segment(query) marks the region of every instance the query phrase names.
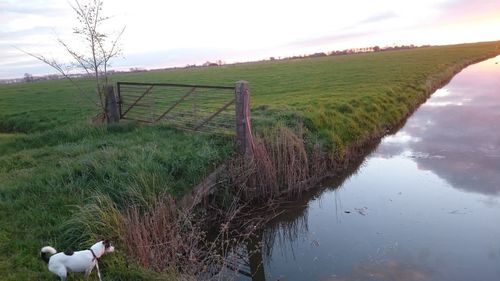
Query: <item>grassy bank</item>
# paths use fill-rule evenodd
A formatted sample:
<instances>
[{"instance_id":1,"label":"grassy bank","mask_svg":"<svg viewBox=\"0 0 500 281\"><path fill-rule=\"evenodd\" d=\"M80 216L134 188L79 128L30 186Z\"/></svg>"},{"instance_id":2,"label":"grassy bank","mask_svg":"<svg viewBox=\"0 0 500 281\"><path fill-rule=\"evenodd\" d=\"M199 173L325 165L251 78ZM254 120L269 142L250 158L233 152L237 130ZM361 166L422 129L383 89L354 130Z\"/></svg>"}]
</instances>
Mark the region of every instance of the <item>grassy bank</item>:
<instances>
[{"instance_id":1,"label":"grassy bank","mask_svg":"<svg viewBox=\"0 0 500 281\"><path fill-rule=\"evenodd\" d=\"M111 199L121 211L133 202L145 207L153 202L158 194L165 192L178 196L186 192L232 154L232 142L230 138L199 135L178 131L165 126L143 127L131 124L105 128L88 125L88 121L94 113L91 108L66 81L45 81L13 85L0 85L0 147L0 270L5 280L50 280L51 276L37 255L41 246L50 244L59 249L82 247L82 241L93 238L96 233L69 233L66 222L78 213L78 208L94 203L96 193ZM255 128L263 138L274 136L296 142L293 135L299 135L303 147L296 150L299 158L302 149L306 152L321 151L328 157L317 158L326 161L341 161L366 142L381 135L401 121L429 96L431 91L440 86L466 65L500 53L500 42L492 42L321 58L240 64L213 68L184 69L112 76L118 81L166 82L229 85L238 80L250 80L252 95L252 112ZM127 261L123 251L119 251L103 266L107 280L135 280L152 278L149 273L135 267L132 260ZM84 82L83 86L90 90L93 84ZM267 152L281 151L275 142L275 149ZM301 179L300 171L294 171L294 175ZM283 124L277 129L271 128L277 123ZM288 183L282 178L279 184Z\"/></svg>"},{"instance_id":2,"label":"grassy bank","mask_svg":"<svg viewBox=\"0 0 500 281\"><path fill-rule=\"evenodd\" d=\"M146 205L155 200L157 195L164 192L179 195L198 183L213 168L231 153L232 147L225 139L191 135L161 127L151 128L137 128L133 126L124 126L107 129L100 127L84 127L66 128L2 138L0 146L2 153L0 160L0 242L0 271L4 273L2 280L40 280L41 276L50 281L45 265L38 260L36 250L43 244L51 244L62 250L69 247L78 248L78 243L87 244L81 241L96 239L88 233L65 233L70 229L64 225L76 210L76 206L92 206L96 193L105 195L121 206L135 202ZM98 224L100 217L88 218ZM124 270L117 266L117 274Z\"/></svg>"}]
</instances>

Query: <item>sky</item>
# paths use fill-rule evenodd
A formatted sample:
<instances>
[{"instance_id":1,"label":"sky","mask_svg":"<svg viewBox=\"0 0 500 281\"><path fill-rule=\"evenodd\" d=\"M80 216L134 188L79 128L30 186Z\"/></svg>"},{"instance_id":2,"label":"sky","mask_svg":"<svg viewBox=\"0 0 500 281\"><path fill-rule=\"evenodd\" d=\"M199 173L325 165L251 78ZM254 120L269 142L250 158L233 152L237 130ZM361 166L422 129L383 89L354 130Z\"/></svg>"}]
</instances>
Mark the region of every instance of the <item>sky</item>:
<instances>
[{"instance_id":1,"label":"sky","mask_svg":"<svg viewBox=\"0 0 500 281\"><path fill-rule=\"evenodd\" d=\"M121 39L122 54L111 63L115 69L126 70L133 67L146 68L162 68L220 60L230 63L266 59L272 56L277 57L300 55L337 50L375 46L410 45L435 45L500 40L500 0L320 0L254 0L250 1L230 0L143 0L139 1L119 0L104 0L104 14L111 16L104 26L108 34L116 34L125 26L125 32ZM78 25L71 4L73 0L0 0L0 79L21 77L26 73L41 75L56 72L20 50L42 55L68 63L70 59L55 39L59 38L76 48L82 45L72 32L72 28Z\"/></svg>"}]
</instances>

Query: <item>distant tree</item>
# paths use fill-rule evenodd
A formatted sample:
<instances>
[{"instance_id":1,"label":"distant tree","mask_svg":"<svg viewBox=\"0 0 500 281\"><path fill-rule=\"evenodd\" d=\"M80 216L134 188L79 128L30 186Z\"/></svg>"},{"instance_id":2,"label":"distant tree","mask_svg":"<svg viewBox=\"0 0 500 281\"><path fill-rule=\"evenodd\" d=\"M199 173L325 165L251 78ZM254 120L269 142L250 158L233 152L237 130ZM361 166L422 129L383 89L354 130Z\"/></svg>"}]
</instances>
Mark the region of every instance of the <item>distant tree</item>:
<instances>
[{"instance_id":1,"label":"distant tree","mask_svg":"<svg viewBox=\"0 0 500 281\"><path fill-rule=\"evenodd\" d=\"M378 46L374 46L373 49L374 52L378 52L382 49Z\"/></svg>"},{"instance_id":2,"label":"distant tree","mask_svg":"<svg viewBox=\"0 0 500 281\"><path fill-rule=\"evenodd\" d=\"M218 66L220 65L216 62L213 62L207 61L201 66L205 67Z\"/></svg>"},{"instance_id":3,"label":"distant tree","mask_svg":"<svg viewBox=\"0 0 500 281\"><path fill-rule=\"evenodd\" d=\"M308 56L309 57L323 57L327 56L327 54L323 52L317 52L319 53L315 53Z\"/></svg>"},{"instance_id":4,"label":"distant tree","mask_svg":"<svg viewBox=\"0 0 500 281\"><path fill-rule=\"evenodd\" d=\"M25 82L32 82L34 80L33 76L29 73L25 73L24 76L24 78L23 78Z\"/></svg>"},{"instance_id":5,"label":"distant tree","mask_svg":"<svg viewBox=\"0 0 500 281\"><path fill-rule=\"evenodd\" d=\"M84 39L75 41L84 41L83 46L78 46L78 48L74 48L60 38L57 38L57 41L73 59L73 63L63 63L53 58L49 58L43 55L26 52L29 55L45 63L55 69L65 78L78 88L80 94L99 108L104 117L105 101L105 96L104 89L108 82L108 68L111 59L119 55L121 51L118 43L126 27L123 27L112 40L109 34L102 32L102 25L110 18L103 15L103 0L88 0L84 3L78 0L74 0L73 4L70 4L79 23L77 27L73 28L73 32L78 39ZM95 91L97 95L97 102L89 96L71 76L70 71L76 69L83 70L88 76L93 77L95 85Z\"/></svg>"},{"instance_id":6,"label":"distant tree","mask_svg":"<svg viewBox=\"0 0 500 281\"><path fill-rule=\"evenodd\" d=\"M128 71L133 72L142 72L146 71L146 69L138 67L133 67L128 69L130 70Z\"/></svg>"}]
</instances>

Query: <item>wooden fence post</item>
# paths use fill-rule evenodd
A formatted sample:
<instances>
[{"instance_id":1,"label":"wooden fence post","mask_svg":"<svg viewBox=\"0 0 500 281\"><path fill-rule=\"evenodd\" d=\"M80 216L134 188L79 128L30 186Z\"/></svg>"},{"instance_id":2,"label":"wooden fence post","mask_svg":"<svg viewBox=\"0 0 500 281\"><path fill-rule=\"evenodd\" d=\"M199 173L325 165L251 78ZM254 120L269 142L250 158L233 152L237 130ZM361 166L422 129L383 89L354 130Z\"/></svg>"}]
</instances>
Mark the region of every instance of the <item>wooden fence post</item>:
<instances>
[{"instance_id":1,"label":"wooden fence post","mask_svg":"<svg viewBox=\"0 0 500 281\"><path fill-rule=\"evenodd\" d=\"M108 124L117 123L118 123L120 118L118 109L118 105L114 91L114 87L110 85L107 85L105 91L105 102L106 120Z\"/></svg>"},{"instance_id":2,"label":"wooden fence post","mask_svg":"<svg viewBox=\"0 0 500 281\"><path fill-rule=\"evenodd\" d=\"M250 115L250 96L249 83L246 81L237 81L235 88L235 100L236 122L236 144L237 152L249 159L253 158L253 138L251 130Z\"/></svg>"}]
</instances>

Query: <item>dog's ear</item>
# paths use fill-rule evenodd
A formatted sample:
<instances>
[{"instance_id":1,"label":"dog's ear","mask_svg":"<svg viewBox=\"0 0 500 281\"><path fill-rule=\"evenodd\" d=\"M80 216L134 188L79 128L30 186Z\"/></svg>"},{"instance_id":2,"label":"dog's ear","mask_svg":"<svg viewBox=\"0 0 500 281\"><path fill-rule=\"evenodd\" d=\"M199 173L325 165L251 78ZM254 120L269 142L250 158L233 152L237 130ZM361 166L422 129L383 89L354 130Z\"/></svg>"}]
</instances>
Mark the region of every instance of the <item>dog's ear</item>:
<instances>
[{"instance_id":1,"label":"dog's ear","mask_svg":"<svg viewBox=\"0 0 500 281\"><path fill-rule=\"evenodd\" d=\"M109 248L110 246L110 241L108 239L104 239L103 242L103 244L105 248Z\"/></svg>"}]
</instances>

